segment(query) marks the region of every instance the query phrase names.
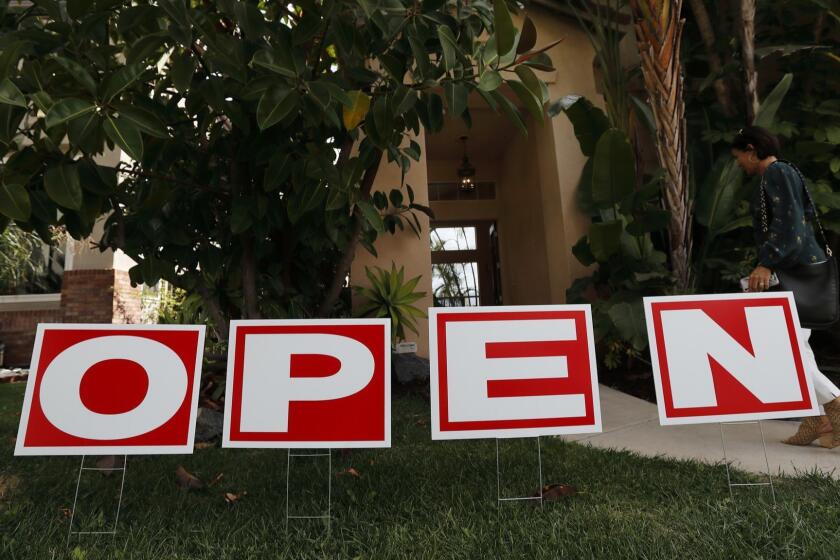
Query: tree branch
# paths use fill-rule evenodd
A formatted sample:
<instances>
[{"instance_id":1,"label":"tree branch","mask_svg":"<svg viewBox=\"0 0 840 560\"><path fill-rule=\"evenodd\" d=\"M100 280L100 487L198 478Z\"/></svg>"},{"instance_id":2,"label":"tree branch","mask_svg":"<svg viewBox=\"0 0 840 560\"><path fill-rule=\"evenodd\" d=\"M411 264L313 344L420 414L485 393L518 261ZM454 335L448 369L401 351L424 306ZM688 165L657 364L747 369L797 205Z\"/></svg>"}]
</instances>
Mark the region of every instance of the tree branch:
<instances>
[{"instance_id":1,"label":"tree branch","mask_svg":"<svg viewBox=\"0 0 840 560\"><path fill-rule=\"evenodd\" d=\"M356 206L354 212L355 224L353 230L338 264L331 283L324 300L318 310L318 317L326 317L330 315L338 299L346 277L350 270L355 256L355 251L361 237L363 222L364 218ZM371 190L380 166L383 152L378 151L374 164L367 168L361 182L360 195L362 200L367 200L370 196Z\"/></svg>"},{"instance_id":2,"label":"tree branch","mask_svg":"<svg viewBox=\"0 0 840 560\"><path fill-rule=\"evenodd\" d=\"M716 42L715 32L703 0L689 0L694 17L704 45L709 63L710 72L718 77L714 80L713 85L717 100L727 117L733 117L737 112L728 86L722 75L723 64L719 55L715 48Z\"/></svg>"}]
</instances>

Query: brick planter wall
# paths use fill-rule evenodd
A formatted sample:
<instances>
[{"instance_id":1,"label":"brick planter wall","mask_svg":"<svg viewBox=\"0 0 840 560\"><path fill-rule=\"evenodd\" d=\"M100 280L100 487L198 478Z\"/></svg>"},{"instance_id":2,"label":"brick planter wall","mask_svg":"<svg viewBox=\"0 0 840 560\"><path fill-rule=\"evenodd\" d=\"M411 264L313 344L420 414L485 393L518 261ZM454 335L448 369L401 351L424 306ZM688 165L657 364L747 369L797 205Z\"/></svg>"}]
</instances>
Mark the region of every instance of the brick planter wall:
<instances>
[{"instance_id":1,"label":"brick planter wall","mask_svg":"<svg viewBox=\"0 0 840 560\"><path fill-rule=\"evenodd\" d=\"M75 270L65 271L62 280L61 301L60 308L4 311L0 308L0 340L6 345L4 367L25 367L29 365L37 323L137 323L141 321L142 304L140 288L132 288L127 271L109 269L105 270Z\"/></svg>"}]
</instances>

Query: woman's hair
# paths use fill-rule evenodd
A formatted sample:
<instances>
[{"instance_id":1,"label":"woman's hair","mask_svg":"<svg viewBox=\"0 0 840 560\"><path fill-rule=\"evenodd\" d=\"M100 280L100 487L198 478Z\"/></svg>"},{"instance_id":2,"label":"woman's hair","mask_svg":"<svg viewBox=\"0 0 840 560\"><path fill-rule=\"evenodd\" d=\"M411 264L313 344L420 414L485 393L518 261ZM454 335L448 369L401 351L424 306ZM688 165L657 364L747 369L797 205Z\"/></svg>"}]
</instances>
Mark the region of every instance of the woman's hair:
<instances>
[{"instance_id":1,"label":"woman's hair","mask_svg":"<svg viewBox=\"0 0 840 560\"><path fill-rule=\"evenodd\" d=\"M778 138L768 130L762 127L754 126L748 126L741 129L736 135L731 144L731 148L743 151L749 151L752 145L758 158L762 160L768 157L780 155L780 144Z\"/></svg>"}]
</instances>

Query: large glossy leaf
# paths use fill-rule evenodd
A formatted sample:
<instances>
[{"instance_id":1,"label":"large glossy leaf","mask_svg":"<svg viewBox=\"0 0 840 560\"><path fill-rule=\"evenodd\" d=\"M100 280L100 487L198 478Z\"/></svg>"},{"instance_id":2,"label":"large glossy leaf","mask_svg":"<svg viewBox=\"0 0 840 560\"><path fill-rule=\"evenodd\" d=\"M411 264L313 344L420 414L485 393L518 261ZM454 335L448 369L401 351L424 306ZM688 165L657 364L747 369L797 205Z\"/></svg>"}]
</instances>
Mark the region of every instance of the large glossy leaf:
<instances>
[{"instance_id":1,"label":"large glossy leaf","mask_svg":"<svg viewBox=\"0 0 840 560\"><path fill-rule=\"evenodd\" d=\"M46 127L49 129L67 122L92 112L96 109L95 105L87 101L73 98L67 98L58 101L52 106L46 115Z\"/></svg>"},{"instance_id":2,"label":"large glossy leaf","mask_svg":"<svg viewBox=\"0 0 840 560\"><path fill-rule=\"evenodd\" d=\"M170 76L175 87L180 93L186 93L190 88L195 70L195 64L189 51L183 51L185 52L173 54L170 60Z\"/></svg>"},{"instance_id":3,"label":"large glossy leaf","mask_svg":"<svg viewBox=\"0 0 840 560\"><path fill-rule=\"evenodd\" d=\"M646 325L644 309L641 301L632 303L626 302L617 303L609 308L607 313L623 339L631 342L635 350L642 351L648 346Z\"/></svg>"},{"instance_id":4,"label":"large glossy leaf","mask_svg":"<svg viewBox=\"0 0 840 560\"><path fill-rule=\"evenodd\" d=\"M69 76L85 88L90 94L95 95L97 88L96 82L86 68L74 60L58 56L51 57L67 72Z\"/></svg>"},{"instance_id":5,"label":"large glossy leaf","mask_svg":"<svg viewBox=\"0 0 840 560\"><path fill-rule=\"evenodd\" d=\"M0 181L0 213L14 220L25 221L29 219L31 212L31 204L28 192L24 186L19 184L7 184Z\"/></svg>"},{"instance_id":6,"label":"large glossy leaf","mask_svg":"<svg viewBox=\"0 0 840 560\"><path fill-rule=\"evenodd\" d=\"M781 105L791 86L794 75L789 73L785 75L762 102L754 120L754 125L766 128L772 126Z\"/></svg>"},{"instance_id":7,"label":"large glossy leaf","mask_svg":"<svg viewBox=\"0 0 840 560\"><path fill-rule=\"evenodd\" d=\"M142 132L158 138L165 139L170 138L166 127L158 116L151 111L138 105L133 105L126 103L114 103L113 106L118 111L121 118L131 123Z\"/></svg>"},{"instance_id":8,"label":"large glossy leaf","mask_svg":"<svg viewBox=\"0 0 840 560\"><path fill-rule=\"evenodd\" d=\"M384 223L380 214L370 202L363 200L356 203L356 205L359 209L368 223L379 233L384 233L385 229Z\"/></svg>"},{"instance_id":9,"label":"large glossy leaf","mask_svg":"<svg viewBox=\"0 0 840 560\"><path fill-rule=\"evenodd\" d=\"M479 86L478 86L480 90L487 92L495 91L502 83L502 79L499 73L487 66L480 76Z\"/></svg>"},{"instance_id":10,"label":"large glossy leaf","mask_svg":"<svg viewBox=\"0 0 840 560\"><path fill-rule=\"evenodd\" d=\"M623 132L617 129L610 129L603 134L597 143L593 160L592 195L594 203L601 208L610 208L620 203L634 189L635 173L635 162L633 150Z\"/></svg>"},{"instance_id":11,"label":"large glossy leaf","mask_svg":"<svg viewBox=\"0 0 840 560\"><path fill-rule=\"evenodd\" d=\"M51 199L58 204L63 207L75 210L79 210L82 208L83 198L78 171L75 165L69 164L59 164L51 167L45 172L44 179L45 190Z\"/></svg>"},{"instance_id":12,"label":"large glossy leaf","mask_svg":"<svg viewBox=\"0 0 840 560\"><path fill-rule=\"evenodd\" d=\"M102 97L105 101L109 101L134 84L142 75L145 70L145 65L138 63L128 65L121 68L112 74L105 83Z\"/></svg>"},{"instance_id":13,"label":"large glossy leaf","mask_svg":"<svg viewBox=\"0 0 840 560\"><path fill-rule=\"evenodd\" d=\"M594 154L596 145L601 136L610 126L609 121L605 113L585 98L580 96L571 95L563 98L551 105L548 113L553 115L563 111L572 123L583 154L590 157Z\"/></svg>"},{"instance_id":14,"label":"large glossy leaf","mask_svg":"<svg viewBox=\"0 0 840 560\"><path fill-rule=\"evenodd\" d=\"M733 221L737 201L736 197L743 181L743 173L734 160L729 155L722 155L714 165L703 186L697 194L695 215L698 223L707 227L712 238L720 233L722 228Z\"/></svg>"},{"instance_id":15,"label":"large glossy leaf","mask_svg":"<svg viewBox=\"0 0 840 560\"><path fill-rule=\"evenodd\" d=\"M262 131L277 123L288 115L297 105L299 97L295 90L284 88L273 88L266 91L258 104L256 116L258 124Z\"/></svg>"},{"instance_id":16,"label":"large glossy leaf","mask_svg":"<svg viewBox=\"0 0 840 560\"><path fill-rule=\"evenodd\" d=\"M599 222L591 224L589 234L589 244L593 255L599 262L603 262L607 260L619 250L623 226L622 222L618 220Z\"/></svg>"},{"instance_id":17,"label":"large glossy leaf","mask_svg":"<svg viewBox=\"0 0 840 560\"><path fill-rule=\"evenodd\" d=\"M458 52L459 50L456 39L451 29L445 25L440 25L437 29L438 36L444 55L444 63L446 70L452 70L456 67L458 60Z\"/></svg>"},{"instance_id":18,"label":"large glossy leaf","mask_svg":"<svg viewBox=\"0 0 840 560\"><path fill-rule=\"evenodd\" d=\"M533 49L536 44L537 38L537 33L536 28L532 20L529 16L526 16L523 23L523 27L521 31L519 40L516 51L519 54L525 53Z\"/></svg>"},{"instance_id":19,"label":"large glossy leaf","mask_svg":"<svg viewBox=\"0 0 840 560\"><path fill-rule=\"evenodd\" d=\"M114 116L108 115L105 119L104 127L106 135L126 153L130 157L137 161L142 160L143 152L143 140L139 129L134 123L127 119L120 116Z\"/></svg>"},{"instance_id":20,"label":"large glossy leaf","mask_svg":"<svg viewBox=\"0 0 840 560\"><path fill-rule=\"evenodd\" d=\"M271 71L283 76L290 78L294 78L297 76L292 58L277 50L272 50L264 49L256 53L252 59L251 64Z\"/></svg>"},{"instance_id":21,"label":"large glossy leaf","mask_svg":"<svg viewBox=\"0 0 840 560\"><path fill-rule=\"evenodd\" d=\"M666 210L648 210L634 219L627 227L627 232L632 235L639 236L652 232L660 231L666 228L669 222L670 216L670 212Z\"/></svg>"},{"instance_id":22,"label":"large glossy leaf","mask_svg":"<svg viewBox=\"0 0 840 560\"><path fill-rule=\"evenodd\" d=\"M513 49L516 36L516 31L513 25L512 19L505 0L494 0L494 35L496 40L497 52L502 56L507 54Z\"/></svg>"},{"instance_id":23,"label":"large glossy leaf","mask_svg":"<svg viewBox=\"0 0 840 560\"><path fill-rule=\"evenodd\" d=\"M9 79L5 77L0 84L0 103L26 108L26 99L17 86Z\"/></svg>"}]
</instances>

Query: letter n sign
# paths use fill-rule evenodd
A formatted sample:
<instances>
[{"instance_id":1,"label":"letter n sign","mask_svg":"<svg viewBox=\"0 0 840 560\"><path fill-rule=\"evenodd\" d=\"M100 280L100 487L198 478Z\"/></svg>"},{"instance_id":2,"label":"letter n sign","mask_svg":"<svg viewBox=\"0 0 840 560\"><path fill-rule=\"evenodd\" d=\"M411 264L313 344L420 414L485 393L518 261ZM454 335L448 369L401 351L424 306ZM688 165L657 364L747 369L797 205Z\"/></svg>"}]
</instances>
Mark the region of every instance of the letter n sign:
<instances>
[{"instance_id":1,"label":"letter n sign","mask_svg":"<svg viewBox=\"0 0 840 560\"><path fill-rule=\"evenodd\" d=\"M231 322L223 440L223 447L256 448L334 448L390 447L390 321L385 319L336 319L332 320L249 320Z\"/></svg>"},{"instance_id":2,"label":"letter n sign","mask_svg":"<svg viewBox=\"0 0 840 560\"><path fill-rule=\"evenodd\" d=\"M153 325L40 324L37 329L30 375L28 380L15 451L15 455L151 454L192 453L205 326Z\"/></svg>"},{"instance_id":3,"label":"letter n sign","mask_svg":"<svg viewBox=\"0 0 840 560\"><path fill-rule=\"evenodd\" d=\"M791 293L751 294L658 297L644 298L660 421L662 425L703 423L797 417L818 414L810 378L803 368L798 318Z\"/></svg>"},{"instance_id":4,"label":"letter n sign","mask_svg":"<svg viewBox=\"0 0 840 560\"><path fill-rule=\"evenodd\" d=\"M432 412L432 439L492 438L599 432L601 428L596 366L589 306L517 306L513 307L436 308L429 309Z\"/></svg>"}]
</instances>

